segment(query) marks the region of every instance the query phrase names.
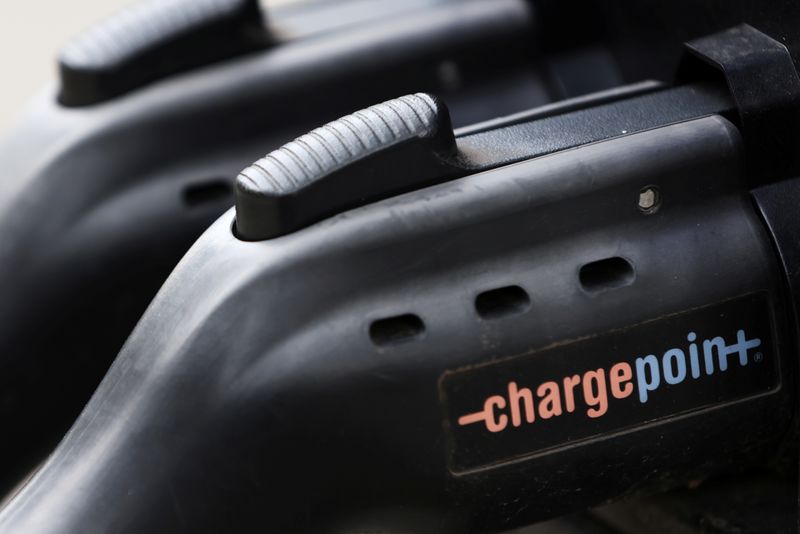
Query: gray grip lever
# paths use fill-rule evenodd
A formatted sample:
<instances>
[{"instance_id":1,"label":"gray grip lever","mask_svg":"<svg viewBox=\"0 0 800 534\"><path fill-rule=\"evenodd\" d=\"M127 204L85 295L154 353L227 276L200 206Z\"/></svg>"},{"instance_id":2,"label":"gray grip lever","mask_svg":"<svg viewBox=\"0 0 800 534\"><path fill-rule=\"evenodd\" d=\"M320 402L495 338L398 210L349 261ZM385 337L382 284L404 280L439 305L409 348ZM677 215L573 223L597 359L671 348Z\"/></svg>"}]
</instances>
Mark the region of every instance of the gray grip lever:
<instances>
[{"instance_id":1,"label":"gray grip lever","mask_svg":"<svg viewBox=\"0 0 800 534\"><path fill-rule=\"evenodd\" d=\"M314 130L270 153L241 172L236 183L236 232L241 239L253 241L272 238L291 232L342 211L451 178L465 171L455 163L456 146L448 111L444 104L431 95L419 93L391 100L348 115Z\"/></svg>"},{"instance_id":2,"label":"gray grip lever","mask_svg":"<svg viewBox=\"0 0 800 534\"><path fill-rule=\"evenodd\" d=\"M258 0L145 0L126 8L74 38L63 49L59 58L61 81L60 103L72 107L86 106L108 100L166 76L264 47L269 41Z\"/></svg>"}]
</instances>

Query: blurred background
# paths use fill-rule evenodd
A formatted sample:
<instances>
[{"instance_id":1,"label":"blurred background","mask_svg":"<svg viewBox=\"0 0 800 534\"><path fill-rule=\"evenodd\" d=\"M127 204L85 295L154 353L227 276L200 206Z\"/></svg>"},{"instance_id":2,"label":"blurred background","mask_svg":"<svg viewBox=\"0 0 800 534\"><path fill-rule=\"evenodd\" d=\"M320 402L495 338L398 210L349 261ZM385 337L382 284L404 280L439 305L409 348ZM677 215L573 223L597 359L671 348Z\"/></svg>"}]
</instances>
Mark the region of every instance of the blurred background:
<instances>
[{"instance_id":1,"label":"blurred background","mask_svg":"<svg viewBox=\"0 0 800 534\"><path fill-rule=\"evenodd\" d=\"M73 36L124 6L130 4L133 0L50 0L42 2L15 2L4 0L0 4L0 62L7 74L0 95L0 136L6 133L30 97L56 75L56 57L62 46ZM273 5L285 3L293 0L272 0L261 2Z\"/></svg>"},{"instance_id":2,"label":"blurred background","mask_svg":"<svg viewBox=\"0 0 800 534\"><path fill-rule=\"evenodd\" d=\"M62 45L73 36L93 23L132 1L130 0L51 0L43 2L17 2L5 1L0 4L0 62L7 73L0 97L0 135L5 134L30 97L56 75L56 57Z\"/></svg>"}]
</instances>

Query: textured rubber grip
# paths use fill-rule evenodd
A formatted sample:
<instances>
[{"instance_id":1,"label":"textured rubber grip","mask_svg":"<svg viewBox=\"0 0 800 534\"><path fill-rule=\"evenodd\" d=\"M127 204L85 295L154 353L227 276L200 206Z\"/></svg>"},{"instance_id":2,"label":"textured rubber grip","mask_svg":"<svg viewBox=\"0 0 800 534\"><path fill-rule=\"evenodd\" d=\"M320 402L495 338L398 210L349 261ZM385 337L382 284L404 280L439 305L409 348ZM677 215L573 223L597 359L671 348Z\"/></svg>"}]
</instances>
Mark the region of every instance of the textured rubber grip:
<instances>
[{"instance_id":1,"label":"textured rubber grip","mask_svg":"<svg viewBox=\"0 0 800 534\"><path fill-rule=\"evenodd\" d=\"M262 13L257 0L146 0L126 8L76 37L63 48L59 60L62 78L61 103L76 107L106 100L164 76L218 60L262 46L267 42Z\"/></svg>"},{"instance_id":2,"label":"textured rubber grip","mask_svg":"<svg viewBox=\"0 0 800 534\"><path fill-rule=\"evenodd\" d=\"M342 210L424 184L452 174L453 166L449 163L456 148L447 108L432 95L418 93L391 100L348 115L314 130L268 154L240 173L237 180L237 230L240 237L250 240L265 239L286 233Z\"/></svg>"},{"instance_id":3,"label":"textured rubber grip","mask_svg":"<svg viewBox=\"0 0 800 534\"><path fill-rule=\"evenodd\" d=\"M242 189L266 195L280 195L295 192L333 172L377 152L412 138L424 138L434 136L439 126L437 104L431 96L426 94L415 94L405 96L373 106L338 119L312 131L290 142L269 154L241 172L239 180Z\"/></svg>"}]
</instances>

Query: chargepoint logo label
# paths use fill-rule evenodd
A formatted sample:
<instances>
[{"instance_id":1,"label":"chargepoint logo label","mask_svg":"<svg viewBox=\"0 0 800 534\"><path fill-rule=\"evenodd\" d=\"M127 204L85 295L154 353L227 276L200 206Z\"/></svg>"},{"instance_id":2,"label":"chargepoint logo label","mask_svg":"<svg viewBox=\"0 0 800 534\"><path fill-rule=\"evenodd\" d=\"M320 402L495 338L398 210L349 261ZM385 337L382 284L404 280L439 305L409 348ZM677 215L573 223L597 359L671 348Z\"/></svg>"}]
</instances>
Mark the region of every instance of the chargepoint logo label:
<instances>
[{"instance_id":1,"label":"chargepoint logo label","mask_svg":"<svg viewBox=\"0 0 800 534\"><path fill-rule=\"evenodd\" d=\"M451 470L462 472L549 450L715 405L722 404L773 391L779 384L778 367L773 349L770 317L765 295L756 294L642 323L636 326L467 369L445 373L440 382L440 391L446 411L446 425L450 432Z\"/></svg>"}]
</instances>

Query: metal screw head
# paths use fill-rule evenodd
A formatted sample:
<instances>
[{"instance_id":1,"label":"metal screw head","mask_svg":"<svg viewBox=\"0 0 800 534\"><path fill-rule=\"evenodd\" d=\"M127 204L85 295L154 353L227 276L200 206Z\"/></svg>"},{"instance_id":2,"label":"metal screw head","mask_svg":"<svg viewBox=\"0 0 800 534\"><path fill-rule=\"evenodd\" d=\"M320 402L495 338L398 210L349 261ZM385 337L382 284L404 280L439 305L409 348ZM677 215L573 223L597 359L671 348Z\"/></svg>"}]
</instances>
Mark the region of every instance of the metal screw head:
<instances>
[{"instance_id":1,"label":"metal screw head","mask_svg":"<svg viewBox=\"0 0 800 534\"><path fill-rule=\"evenodd\" d=\"M661 196L657 187L653 186L646 186L640 190L639 195L638 206L641 211L646 214L652 214L658 211L661 203Z\"/></svg>"}]
</instances>

